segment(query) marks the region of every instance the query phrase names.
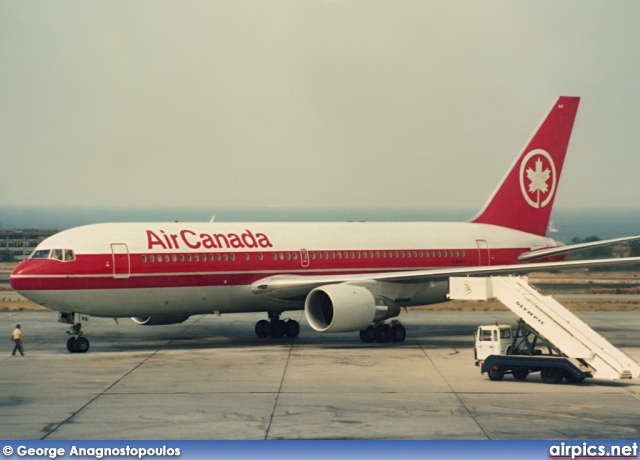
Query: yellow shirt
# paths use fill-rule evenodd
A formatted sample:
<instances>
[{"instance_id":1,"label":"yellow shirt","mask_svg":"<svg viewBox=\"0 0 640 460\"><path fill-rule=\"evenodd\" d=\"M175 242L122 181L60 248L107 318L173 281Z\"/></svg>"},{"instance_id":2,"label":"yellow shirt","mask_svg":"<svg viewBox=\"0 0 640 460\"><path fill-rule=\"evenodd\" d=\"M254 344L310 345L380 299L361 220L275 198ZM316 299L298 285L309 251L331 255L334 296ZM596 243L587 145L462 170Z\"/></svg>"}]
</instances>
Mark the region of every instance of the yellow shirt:
<instances>
[{"instance_id":1,"label":"yellow shirt","mask_svg":"<svg viewBox=\"0 0 640 460\"><path fill-rule=\"evenodd\" d=\"M22 340L22 333L20 329L16 328L13 332L11 338L13 340Z\"/></svg>"}]
</instances>

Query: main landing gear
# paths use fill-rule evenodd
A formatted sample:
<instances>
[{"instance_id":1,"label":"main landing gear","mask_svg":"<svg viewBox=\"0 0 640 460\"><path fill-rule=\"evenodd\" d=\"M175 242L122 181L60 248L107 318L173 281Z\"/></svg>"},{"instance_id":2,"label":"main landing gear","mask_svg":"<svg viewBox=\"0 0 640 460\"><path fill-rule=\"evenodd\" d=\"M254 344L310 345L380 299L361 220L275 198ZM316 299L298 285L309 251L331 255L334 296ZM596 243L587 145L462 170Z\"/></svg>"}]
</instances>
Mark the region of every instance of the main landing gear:
<instances>
[{"instance_id":1,"label":"main landing gear","mask_svg":"<svg viewBox=\"0 0 640 460\"><path fill-rule=\"evenodd\" d=\"M372 325L365 329L360 331L360 340L365 343L370 343L374 342L379 343L396 342L400 343L404 341L406 337L406 329L397 319L388 324L382 324Z\"/></svg>"},{"instance_id":2,"label":"main landing gear","mask_svg":"<svg viewBox=\"0 0 640 460\"><path fill-rule=\"evenodd\" d=\"M85 353L89 350L90 346L89 340L83 336L82 327L83 322L88 322L89 316L76 313L59 313L58 321L67 324L71 324L71 327L65 332L74 335L67 340L67 350L72 353Z\"/></svg>"},{"instance_id":3,"label":"main landing gear","mask_svg":"<svg viewBox=\"0 0 640 460\"><path fill-rule=\"evenodd\" d=\"M265 320L261 320L256 323L255 330L256 335L261 338L271 337L274 338L280 338L287 337L294 338L298 336L300 331L300 326L298 322L292 319L282 320L279 319L281 312L269 311L269 321Z\"/></svg>"}]
</instances>

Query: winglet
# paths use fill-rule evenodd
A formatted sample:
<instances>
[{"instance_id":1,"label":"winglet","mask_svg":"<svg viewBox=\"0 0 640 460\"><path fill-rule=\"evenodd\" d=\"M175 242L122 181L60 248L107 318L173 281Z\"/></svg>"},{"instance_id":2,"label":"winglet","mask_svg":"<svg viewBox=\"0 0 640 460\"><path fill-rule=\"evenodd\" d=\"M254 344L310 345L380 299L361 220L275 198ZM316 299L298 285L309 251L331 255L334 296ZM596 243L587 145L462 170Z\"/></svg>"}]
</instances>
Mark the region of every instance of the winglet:
<instances>
[{"instance_id":1,"label":"winglet","mask_svg":"<svg viewBox=\"0 0 640 460\"><path fill-rule=\"evenodd\" d=\"M579 97L562 96L554 104L545 118L481 212L472 220L473 222L496 225L544 236L546 233L561 173L580 99Z\"/></svg>"}]
</instances>

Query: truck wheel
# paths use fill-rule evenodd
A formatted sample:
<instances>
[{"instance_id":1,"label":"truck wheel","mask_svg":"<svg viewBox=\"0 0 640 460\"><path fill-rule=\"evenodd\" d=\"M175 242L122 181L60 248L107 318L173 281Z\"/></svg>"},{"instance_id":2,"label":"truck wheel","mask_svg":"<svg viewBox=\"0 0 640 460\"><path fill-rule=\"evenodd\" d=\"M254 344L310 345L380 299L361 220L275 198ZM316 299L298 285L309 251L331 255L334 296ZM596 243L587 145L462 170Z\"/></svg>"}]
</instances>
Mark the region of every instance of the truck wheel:
<instances>
[{"instance_id":1,"label":"truck wheel","mask_svg":"<svg viewBox=\"0 0 640 460\"><path fill-rule=\"evenodd\" d=\"M495 381L500 381L503 379L504 375L504 371L502 367L497 365L496 365L489 369L488 373L490 380Z\"/></svg>"},{"instance_id":2,"label":"truck wheel","mask_svg":"<svg viewBox=\"0 0 640 460\"><path fill-rule=\"evenodd\" d=\"M563 379L563 373L560 368L546 367L541 370L541 377L544 383L557 384Z\"/></svg>"},{"instance_id":3,"label":"truck wheel","mask_svg":"<svg viewBox=\"0 0 640 460\"><path fill-rule=\"evenodd\" d=\"M519 368L517 369L513 369L512 373L513 373L514 378L518 380L525 380L529 374L528 370L523 368Z\"/></svg>"},{"instance_id":4,"label":"truck wheel","mask_svg":"<svg viewBox=\"0 0 640 460\"><path fill-rule=\"evenodd\" d=\"M564 377L568 383L574 384L578 384L584 381L585 377L586 376L577 377L565 370Z\"/></svg>"}]
</instances>

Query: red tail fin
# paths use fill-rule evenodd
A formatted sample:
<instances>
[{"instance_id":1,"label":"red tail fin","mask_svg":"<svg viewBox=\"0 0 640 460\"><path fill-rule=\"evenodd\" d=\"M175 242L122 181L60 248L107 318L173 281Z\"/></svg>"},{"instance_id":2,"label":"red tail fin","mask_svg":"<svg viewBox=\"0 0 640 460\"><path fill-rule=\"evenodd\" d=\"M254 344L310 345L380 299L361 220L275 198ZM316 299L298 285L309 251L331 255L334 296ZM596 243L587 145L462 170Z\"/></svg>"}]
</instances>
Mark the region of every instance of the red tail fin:
<instances>
[{"instance_id":1,"label":"red tail fin","mask_svg":"<svg viewBox=\"0 0 640 460\"><path fill-rule=\"evenodd\" d=\"M550 216L580 98L562 96L552 107L548 114L479 215L474 218L472 222L496 225L545 236Z\"/></svg>"}]
</instances>

